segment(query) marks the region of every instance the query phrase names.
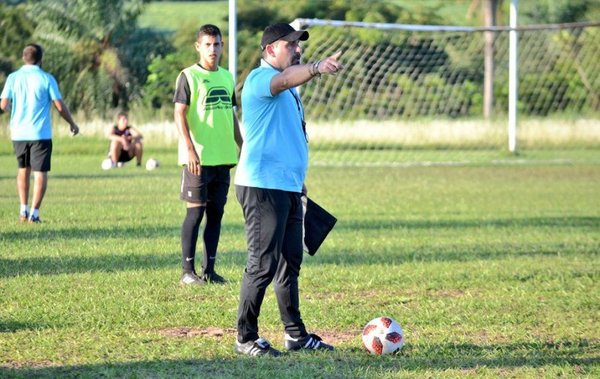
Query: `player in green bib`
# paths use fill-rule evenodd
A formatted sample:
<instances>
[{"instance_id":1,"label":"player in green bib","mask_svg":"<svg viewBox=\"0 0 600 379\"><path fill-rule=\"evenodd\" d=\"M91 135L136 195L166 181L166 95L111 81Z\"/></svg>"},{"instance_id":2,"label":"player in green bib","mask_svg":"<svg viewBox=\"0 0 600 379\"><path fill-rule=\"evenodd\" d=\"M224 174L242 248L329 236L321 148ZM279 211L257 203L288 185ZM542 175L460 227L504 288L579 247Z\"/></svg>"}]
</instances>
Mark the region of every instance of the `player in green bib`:
<instances>
[{"instance_id":1,"label":"player in green bib","mask_svg":"<svg viewBox=\"0 0 600 379\"><path fill-rule=\"evenodd\" d=\"M218 65L223 48L222 36L218 27L208 24L202 26L197 33L195 47L199 55L199 62L183 70L178 76L173 100L175 121L179 132L179 164L183 166L181 181L180 198L186 202L187 208L181 231L182 268L181 285L191 284L222 283L226 280L216 273L214 268L223 215L230 183L230 169L236 165L238 160L238 149L242 143L237 117L235 113L236 101L233 77L231 73ZM206 212L206 222L203 234L203 261L201 274L196 273L194 261L200 225Z\"/></svg>"}]
</instances>

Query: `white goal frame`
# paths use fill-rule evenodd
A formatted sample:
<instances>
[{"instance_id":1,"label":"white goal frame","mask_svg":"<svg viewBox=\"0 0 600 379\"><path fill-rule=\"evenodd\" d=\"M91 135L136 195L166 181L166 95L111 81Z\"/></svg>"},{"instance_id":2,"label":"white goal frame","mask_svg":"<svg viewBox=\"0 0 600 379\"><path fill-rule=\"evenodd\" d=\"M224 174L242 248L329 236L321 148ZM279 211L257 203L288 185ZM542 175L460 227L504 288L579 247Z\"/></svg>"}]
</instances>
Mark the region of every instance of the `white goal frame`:
<instances>
[{"instance_id":1,"label":"white goal frame","mask_svg":"<svg viewBox=\"0 0 600 379\"><path fill-rule=\"evenodd\" d=\"M497 27L479 27L432 25L397 24L377 23L299 18L294 20L291 24L295 29L304 29L314 26L326 26L344 28L361 28L370 29L427 32L508 32L509 37L508 56L508 76L509 84L507 113L508 117L507 133L508 137L508 150L512 153L517 153L517 126L518 112L517 108L519 99L518 92L518 79L519 75L518 58L518 32L536 30L554 30L570 28L578 26L599 26L600 22L571 23L542 25L517 26L517 0L512 0L510 11L510 25Z\"/></svg>"}]
</instances>

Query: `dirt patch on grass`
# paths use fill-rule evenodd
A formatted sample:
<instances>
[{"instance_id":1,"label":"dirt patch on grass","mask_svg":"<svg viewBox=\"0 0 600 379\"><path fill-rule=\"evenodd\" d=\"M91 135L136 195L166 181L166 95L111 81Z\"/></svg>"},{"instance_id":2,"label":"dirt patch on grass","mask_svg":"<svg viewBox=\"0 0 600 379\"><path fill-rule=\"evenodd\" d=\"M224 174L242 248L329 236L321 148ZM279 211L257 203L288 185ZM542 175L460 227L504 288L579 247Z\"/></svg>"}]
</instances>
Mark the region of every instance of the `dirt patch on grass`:
<instances>
[{"instance_id":1,"label":"dirt patch on grass","mask_svg":"<svg viewBox=\"0 0 600 379\"><path fill-rule=\"evenodd\" d=\"M233 328L223 328L211 327L203 328L181 327L174 328L168 328L160 330L159 332L162 336L171 337L206 337L221 338L225 336L236 337L236 330ZM313 332L318 335L326 342L334 345L347 343L361 336L361 331L359 330L342 331L322 330L318 330ZM282 339L282 332L262 331L260 335L271 341L277 341L278 339Z\"/></svg>"},{"instance_id":2,"label":"dirt patch on grass","mask_svg":"<svg viewBox=\"0 0 600 379\"><path fill-rule=\"evenodd\" d=\"M196 337L198 336L215 337L219 338L229 334L234 335L236 331L232 328L222 328L212 327L202 328L180 327L175 328L169 328L160 330L159 333L164 336L171 337Z\"/></svg>"},{"instance_id":3,"label":"dirt patch on grass","mask_svg":"<svg viewBox=\"0 0 600 379\"><path fill-rule=\"evenodd\" d=\"M41 361L23 361L25 362L11 361L0 364L0 368L13 369L37 369L57 366L57 364L52 362L48 360Z\"/></svg>"},{"instance_id":4,"label":"dirt patch on grass","mask_svg":"<svg viewBox=\"0 0 600 379\"><path fill-rule=\"evenodd\" d=\"M350 342L360 337L362 332L363 331L357 330L352 330L348 331L317 331L316 334L320 336L324 341L335 346L336 345Z\"/></svg>"}]
</instances>

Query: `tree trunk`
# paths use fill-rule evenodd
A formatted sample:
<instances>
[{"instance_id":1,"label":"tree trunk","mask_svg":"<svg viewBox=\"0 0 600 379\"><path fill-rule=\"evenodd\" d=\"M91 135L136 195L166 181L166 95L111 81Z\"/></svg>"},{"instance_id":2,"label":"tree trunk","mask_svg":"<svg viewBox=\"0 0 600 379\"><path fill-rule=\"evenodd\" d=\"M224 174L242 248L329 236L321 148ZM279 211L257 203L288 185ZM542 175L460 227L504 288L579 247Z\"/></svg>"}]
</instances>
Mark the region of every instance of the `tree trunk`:
<instances>
[{"instance_id":1,"label":"tree trunk","mask_svg":"<svg viewBox=\"0 0 600 379\"><path fill-rule=\"evenodd\" d=\"M489 118L492 114L494 99L493 93L494 93L493 85L494 79L494 50L495 32L490 32L484 32L485 45L484 48L484 79L483 110L485 119ZM499 0L486 0L482 2L483 8L484 21L485 27L489 27L496 26L496 17Z\"/></svg>"}]
</instances>

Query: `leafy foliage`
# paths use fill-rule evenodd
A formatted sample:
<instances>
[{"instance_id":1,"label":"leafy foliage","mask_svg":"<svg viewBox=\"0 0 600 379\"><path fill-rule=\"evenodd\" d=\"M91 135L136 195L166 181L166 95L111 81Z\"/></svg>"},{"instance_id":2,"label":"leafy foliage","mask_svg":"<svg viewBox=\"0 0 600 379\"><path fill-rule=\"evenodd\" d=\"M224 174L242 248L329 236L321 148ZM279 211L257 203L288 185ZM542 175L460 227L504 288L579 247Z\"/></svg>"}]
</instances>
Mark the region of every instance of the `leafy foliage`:
<instances>
[{"instance_id":1,"label":"leafy foliage","mask_svg":"<svg viewBox=\"0 0 600 379\"><path fill-rule=\"evenodd\" d=\"M198 60L197 53L193 46L195 39L195 25L188 24L177 31L172 39L174 43L173 50L168 54L162 55L158 55L151 60L148 66L148 73L147 80L143 89L143 104L154 109L158 109L171 104L177 76L182 69L192 64Z\"/></svg>"},{"instance_id":2,"label":"leafy foliage","mask_svg":"<svg viewBox=\"0 0 600 379\"><path fill-rule=\"evenodd\" d=\"M4 83L6 76L20 66L22 46L31 41L39 42L45 49L44 67L55 75L72 110L80 110L88 116L104 116L116 108L138 106L159 109L170 105L176 77L180 70L196 61L198 56L192 46L199 22L196 18L192 23L180 22L172 33L157 29L137 27L137 20L149 0L44 0L29 2L15 0L0 2L0 86ZM453 24L454 21L440 15L447 2L437 1L410 4L406 1L298 0L291 7L281 0L237 0L238 92L250 70L258 64L260 57L259 41L262 30L272 22L289 22L296 18L317 18L373 22L415 24ZM471 49L466 50L450 45L432 48L442 61L448 62L457 70L469 73L461 83L444 75L434 67L407 67L407 69L428 72L427 82L443 85L442 96L455 93L458 86L468 87L470 100L458 100L458 95L452 95L442 113L451 110L451 115L477 114L481 106L480 85L477 68L481 63ZM600 16L600 5L593 0L542 0L521 3L522 24L595 20ZM547 98L556 90L564 91L564 104L581 103L581 98L595 89L595 69L586 69L587 62L575 62L578 75L565 71L556 78L565 85L543 88L530 96ZM402 46L406 43L375 30L357 30L351 36L370 45L369 51L383 51L382 46ZM409 90L420 90L419 83L399 77L389 79L398 83L389 93L378 114L389 112L390 101ZM217 24L223 32L226 45L228 38L227 23L225 19ZM421 49L430 50L422 40L419 47L406 45L405 52ZM320 39L322 31L311 29L311 44ZM396 107L412 108L408 99L400 98ZM523 109L531 109L533 114L541 114L536 104L523 105ZM600 101L595 95L589 101L596 110ZM452 105L466 102L472 104L469 109ZM535 82L535 77L523 76L524 83ZM220 65L227 67L227 50ZM368 74L370 64L363 64L361 69ZM496 88L497 95L506 90L501 85ZM357 106L353 113L362 114L362 106ZM497 75L496 82L504 83L503 75ZM220 9L225 2L210 3ZM382 77L372 77L369 82L377 82ZM530 100L539 104L548 100ZM364 98L365 105L374 99ZM496 106L504 107L501 98ZM385 64L393 65L394 58ZM341 90L353 93L352 88ZM565 64L563 59L557 66Z\"/></svg>"},{"instance_id":3,"label":"leafy foliage","mask_svg":"<svg viewBox=\"0 0 600 379\"><path fill-rule=\"evenodd\" d=\"M23 41L29 40L35 28L35 23L27 18L25 6L7 6L0 3L0 37L0 88L3 87L7 76L17 67L21 61L22 50L25 44Z\"/></svg>"},{"instance_id":4,"label":"leafy foliage","mask_svg":"<svg viewBox=\"0 0 600 379\"><path fill-rule=\"evenodd\" d=\"M45 67L57 77L63 89L63 96L73 110L81 110L87 115L104 115L111 109L117 107L128 108L131 100L139 97L141 86L146 80L147 70L147 61L154 56L169 51L169 45L165 38L156 32L136 29L136 19L142 11L144 2L140 0L121 0L99 1L77 0L73 1L57 0L46 0L30 4L29 17L37 20L34 36L45 49Z\"/></svg>"},{"instance_id":5,"label":"leafy foliage","mask_svg":"<svg viewBox=\"0 0 600 379\"><path fill-rule=\"evenodd\" d=\"M377 1L367 1L359 4L349 0L316 1L308 0L300 0L294 3L293 7L283 7L281 1L275 0L242 0L237 3L237 15L238 29L237 40L239 53L237 58L239 70L237 80L239 90L250 70L257 66L261 56L259 46L260 36L264 28L268 25L275 22L289 22L296 18L324 18L373 22L397 22L414 23L427 19L431 22L436 22L441 20L432 8L421 8L420 12L412 13L400 6L393 3ZM150 73L144 91L146 97L145 102L155 107L160 107L171 102L174 79L180 70L193 62L196 58L191 59L187 49L195 53L190 46L193 41L193 34L189 33L192 38L184 43L175 43L175 50L172 54L154 59L149 66ZM372 33L366 32L360 38L373 39L374 43L378 43L377 37L374 40ZM227 59L224 55L223 62ZM180 28L185 30L190 28ZM181 35L179 31L176 35Z\"/></svg>"},{"instance_id":6,"label":"leafy foliage","mask_svg":"<svg viewBox=\"0 0 600 379\"><path fill-rule=\"evenodd\" d=\"M524 2L522 10L524 17L533 23L562 23L580 21L592 21L597 20L600 15L600 4L595 0L541 0L534 2Z\"/></svg>"}]
</instances>

